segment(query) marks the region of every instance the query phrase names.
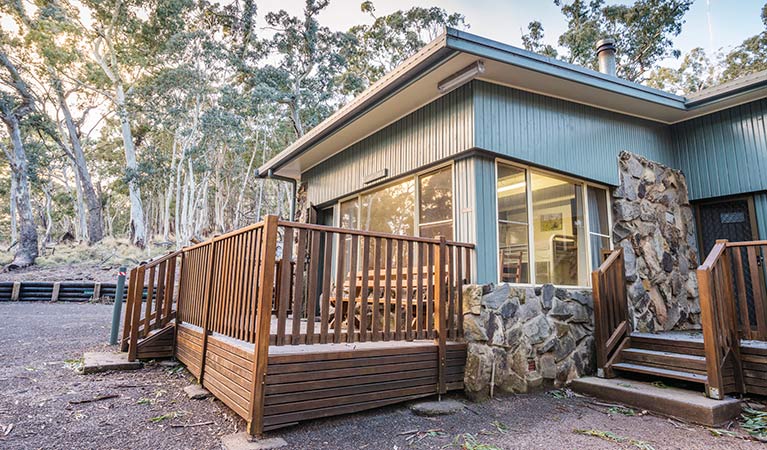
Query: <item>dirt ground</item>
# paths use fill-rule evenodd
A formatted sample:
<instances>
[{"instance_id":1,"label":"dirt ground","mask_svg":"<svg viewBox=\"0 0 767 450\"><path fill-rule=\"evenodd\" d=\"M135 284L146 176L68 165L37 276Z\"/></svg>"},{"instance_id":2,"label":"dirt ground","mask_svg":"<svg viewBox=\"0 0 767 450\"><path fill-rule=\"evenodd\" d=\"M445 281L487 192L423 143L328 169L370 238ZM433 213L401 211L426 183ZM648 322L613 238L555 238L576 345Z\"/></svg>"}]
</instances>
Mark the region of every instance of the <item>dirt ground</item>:
<instances>
[{"instance_id":1,"label":"dirt ground","mask_svg":"<svg viewBox=\"0 0 767 450\"><path fill-rule=\"evenodd\" d=\"M140 371L78 376L73 369L86 350L103 350L107 347L112 306L93 304L0 303L0 449L218 449L221 435L244 430L244 422L217 400L191 401L180 390L191 381L185 370L162 364L148 364ZM481 404L467 403L467 410L451 416L431 418L414 416L405 405L389 407L370 412L305 423L274 433L287 441L290 449L494 449L766 449L766 445L729 436L715 437L707 429L650 415L628 416L616 413L588 398L558 398L550 393L500 397ZM621 442L579 433L574 430L591 430L612 433ZM116 396L104 400L80 403L100 396Z\"/></svg>"}]
</instances>

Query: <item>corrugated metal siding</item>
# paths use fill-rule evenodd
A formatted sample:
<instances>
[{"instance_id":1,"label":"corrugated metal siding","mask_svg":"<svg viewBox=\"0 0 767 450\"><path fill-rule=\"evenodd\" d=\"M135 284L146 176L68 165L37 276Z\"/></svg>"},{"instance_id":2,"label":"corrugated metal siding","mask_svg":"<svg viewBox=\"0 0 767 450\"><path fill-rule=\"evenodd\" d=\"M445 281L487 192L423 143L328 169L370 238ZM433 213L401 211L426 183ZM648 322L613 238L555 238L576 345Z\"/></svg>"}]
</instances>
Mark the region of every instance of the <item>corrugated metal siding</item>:
<instances>
[{"instance_id":1,"label":"corrugated metal siding","mask_svg":"<svg viewBox=\"0 0 767 450\"><path fill-rule=\"evenodd\" d=\"M455 236L456 241L476 243L475 257L472 264L472 279L480 283L496 282L497 267L496 260L497 234L495 196L495 165L494 160L479 156L474 156L457 160L454 165L454 188L456 215Z\"/></svg>"},{"instance_id":2,"label":"corrugated metal siding","mask_svg":"<svg viewBox=\"0 0 767 450\"><path fill-rule=\"evenodd\" d=\"M474 127L472 89L471 85L466 85L440 98L357 143L340 153L303 173L301 178L308 183L308 198L311 203L320 204L349 194L365 187L363 181L365 176L388 168L388 179L393 179L405 173L444 159L474 146Z\"/></svg>"},{"instance_id":3,"label":"corrugated metal siding","mask_svg":"<svg viewBox=\"0 0 767 450\"><path fill-rule=\"evenodd\" d=\"M671 126L671 131L676 153L673 165L681 169L687 177L691 200L693 200L758 191L767 189L767 130L767 99L763 99Z\"/></svg>"},{"instance_id":4,"label":"corrugated metal siding","mask_svg":"<svg viewBox=\"0 0 767 450\"><path fill-rule=\"evenodd\" d=\"M618 185L617 157L620 151L625 150L640 154L650 159L669 165L673 162L669 126L645 120L541 95L484 82L474 82L475 98L476 142L478 147L523 161L608 184Z\"/></svg>"},{"instance_id":5,"label":"corrugated metal siding","mask_svg":"<svg viewBox=\"0 0 767 450\"><path fill-rule=\"evenodd\" d=\"M767 240L767 192L761 192L754 195L754 204L757 224L758 232L758 238L762 240Z\"/></svg>"},{"instance_id":6,"label":"corrugated metal siding","mask_svg":"<svg viewBox=\"0 0 767 450\"><path fill-rule=\"evenodd\" d=\"M476 279L478 283L496 283L498 278L497 243L496 188L495 160L478 157L475 160L475 174L474 187L476 194L476 225L477 231L476 242Z\"/></svg>"}]
</instances>

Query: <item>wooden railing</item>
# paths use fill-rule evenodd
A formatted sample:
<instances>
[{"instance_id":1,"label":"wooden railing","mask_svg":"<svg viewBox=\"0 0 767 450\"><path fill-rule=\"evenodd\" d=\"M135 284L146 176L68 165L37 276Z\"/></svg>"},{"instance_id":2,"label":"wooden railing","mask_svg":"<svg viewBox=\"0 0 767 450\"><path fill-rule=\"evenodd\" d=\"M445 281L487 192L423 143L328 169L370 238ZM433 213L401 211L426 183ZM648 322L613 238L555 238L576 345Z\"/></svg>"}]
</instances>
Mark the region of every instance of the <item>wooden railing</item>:
<instances>
[{"instance_id":1,"label":"wooden railing","mask_svg":"<svg viewBox=\"0 0 767 450\"><path fill-rule=\"evenodd\" d=\"M718 240L704 262L697 270L701 308L701 324L703 329L707 374L706 392L709 397L720 399L728 392L744 392L742 377L736 298L736 283L741 312L745 313L743 325L745 330L750 329L748 315L747 296L741 248L746 247L752 276L751 287L756 291L763 290L763 279L760 274L762 269L757 265L756 255L753 243L729 243L725 240ZM761 303L763 296L759 299Z\"/></svg>"},{"instance_id":2,"label":"wooden railing","mask_svg":"<svg viewBox=\"0 0 767 450\"><path fill-rule=\"evenodd\" d=\"M139 339L147 337L152 330L163 328L175 318L176 310L174 306L177 280L177 261L181 256L181 252L172 252L156 260L141 264L130 271L127 301L126 305L122 341L122 351L128 351L130 360L136 359L137 345Z\"/></svg>"},{"instance_id":3,"label":"wooden railing","mask_svg":"<svg viewBox=\"0 0 767 450\"><path fill-rule=\"evenodd\" d=\"M598 376L610 378L614 376L612 365L616 363L622 349L628 345L630 337L631 327L629 320L625 276L624 257L622 249L618 249L609 254L601 266L596 270L592 272L592 282L594 302L595 330L595 340Z\"/></svg>"}]
</instances>

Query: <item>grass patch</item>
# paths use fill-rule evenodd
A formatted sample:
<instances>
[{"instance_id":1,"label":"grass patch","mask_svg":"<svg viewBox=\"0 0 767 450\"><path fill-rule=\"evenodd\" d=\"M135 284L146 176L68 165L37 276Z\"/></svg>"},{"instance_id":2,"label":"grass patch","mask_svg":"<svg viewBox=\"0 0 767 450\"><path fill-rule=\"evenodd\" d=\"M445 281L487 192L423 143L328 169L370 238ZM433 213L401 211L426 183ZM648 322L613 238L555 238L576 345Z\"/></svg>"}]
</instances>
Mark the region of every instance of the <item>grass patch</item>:
<instances>
[{"instance_id":1,"label":"grass patch","mask_svg":"<svg viewBox=\"0 0 767 450\"><path fill-rule=\"evenodd\" d=\"M606 441L622 444L628 444L640 450L655 450L653 446L648 442L636 440L617 435L611 432L593 429L574 429L573 433L589 436L596 437Z\"/></svg>"}]
</instances>

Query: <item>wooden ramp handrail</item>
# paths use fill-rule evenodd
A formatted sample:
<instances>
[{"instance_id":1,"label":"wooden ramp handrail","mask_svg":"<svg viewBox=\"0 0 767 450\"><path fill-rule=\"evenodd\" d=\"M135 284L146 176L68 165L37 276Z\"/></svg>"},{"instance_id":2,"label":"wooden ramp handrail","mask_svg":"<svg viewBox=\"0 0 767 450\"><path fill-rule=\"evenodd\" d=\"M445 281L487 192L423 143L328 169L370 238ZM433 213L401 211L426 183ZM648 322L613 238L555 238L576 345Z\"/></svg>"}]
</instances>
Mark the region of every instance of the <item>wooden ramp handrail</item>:
<instances>
[{"instance_id":1,"label":"wooden ramp handrail","mask_svg":"<svg viewBox=\"0 0 767 450\"><path fill-rule=\"evenodd\" d=\"M595 328L595 340L598 376L609 377L614 377L612 366L617 363L622 349L628 344L631 327L629 320L625 277L624 256L622 248L611 252L599 268L592 272L592 283L594 302Z\"/></svg>"},{"instance_id":2,"label":"wooden ramp handrail","mask_svg":"<svg viewBox=\"0 0 767 450\"><path fill-rule=\"evenodd\" d=\"M136 360L138 338L146 338L151 331L160 329L168 325L175 318L176 310L174 306L177 294L177 263L183 253L179 251L174 251L154 260L143 263L131 270L129 276L128 292L124 319L123 336L121 346L123 351L128 351L130 360ZM146 302L142 301L146 291Z\"/></svg>"}]
</instances>

